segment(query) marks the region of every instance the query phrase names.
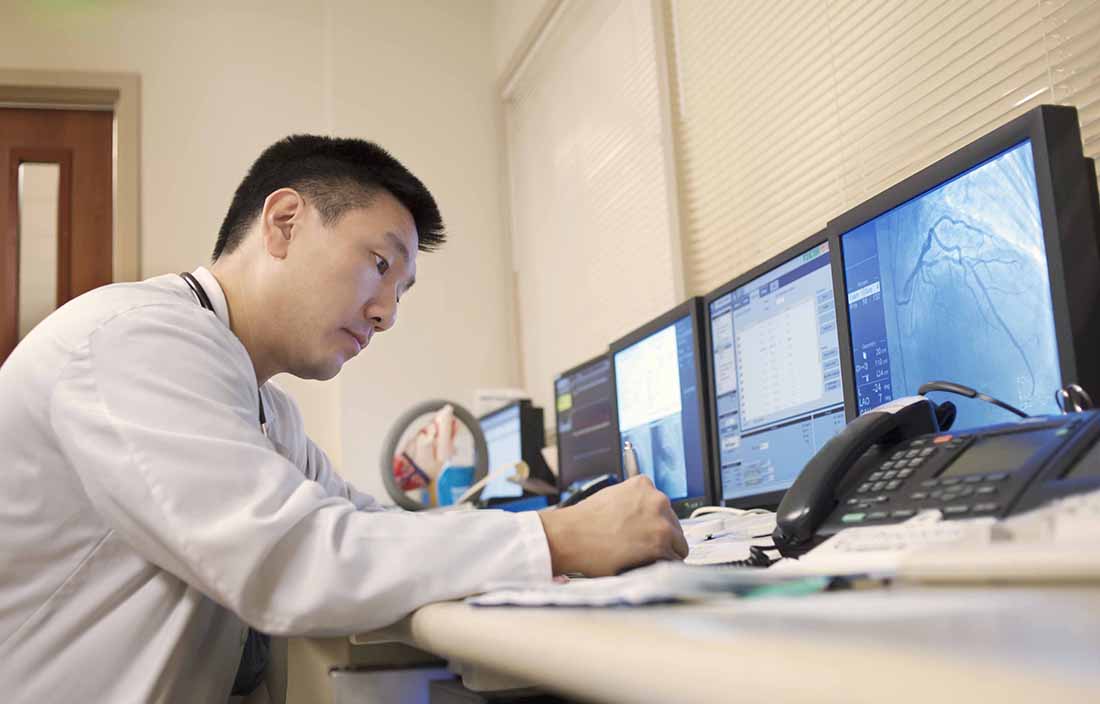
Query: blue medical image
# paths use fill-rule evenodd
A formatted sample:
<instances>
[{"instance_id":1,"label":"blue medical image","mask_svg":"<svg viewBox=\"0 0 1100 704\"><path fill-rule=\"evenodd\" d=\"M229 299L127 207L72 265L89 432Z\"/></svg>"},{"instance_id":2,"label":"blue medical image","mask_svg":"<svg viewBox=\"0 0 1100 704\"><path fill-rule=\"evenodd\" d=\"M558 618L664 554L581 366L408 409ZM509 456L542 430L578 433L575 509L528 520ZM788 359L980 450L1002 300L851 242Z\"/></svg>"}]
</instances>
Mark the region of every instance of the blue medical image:
<instances>
[{"instance_id":1,"label":"blue medical image","mask_svg":"<svg viewBox=\"0 0 1100 704\"><path fill-rule=\"evenodd\" d=\"M1060 379L1047 260L1030 141L1026 141L849 232L842 237L859 408L861 413L887 400L915 393L921 384L933 380L951 380L970 386L1032 413L1057 412L1052 397ZM1011 420L1005 412L989 405L952 397L959 408L957 428L969 427Z\"/></svg>"},{"instance_id":2,"label":"blue medical image","mask_svg":"<svg viewBox=\"0 0 1100 704\"><path fill-rule=\"evenodd\" d=\"M652 423L637 427L622 434L624 438L632 443L640 472L650 478L658 489L674 500L688 497L687 477L682 424L680 414L672 414Z\"/></svg>"}]
</instances>

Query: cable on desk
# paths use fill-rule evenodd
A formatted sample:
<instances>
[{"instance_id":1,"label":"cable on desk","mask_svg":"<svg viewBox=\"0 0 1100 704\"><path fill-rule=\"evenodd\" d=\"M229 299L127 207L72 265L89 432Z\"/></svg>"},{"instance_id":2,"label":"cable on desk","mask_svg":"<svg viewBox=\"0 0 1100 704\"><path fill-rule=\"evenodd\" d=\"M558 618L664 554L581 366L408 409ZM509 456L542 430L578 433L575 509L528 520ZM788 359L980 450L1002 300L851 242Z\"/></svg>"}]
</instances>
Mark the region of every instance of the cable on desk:
<instances>
[{"instance_id":1,"label":"cable on desk","mask_svg":"<svg viewBox=\"0 0 1100 704\"><path fill-rule=\"evenodd\" d=\"M750 556L745 559L722 563L715 563L716 566L749 567L757 567L766 568L779 560L769 557L766 553L767 550L773 550L778 548L765 546L749 546Z\"/></svg>"}]
</instances>

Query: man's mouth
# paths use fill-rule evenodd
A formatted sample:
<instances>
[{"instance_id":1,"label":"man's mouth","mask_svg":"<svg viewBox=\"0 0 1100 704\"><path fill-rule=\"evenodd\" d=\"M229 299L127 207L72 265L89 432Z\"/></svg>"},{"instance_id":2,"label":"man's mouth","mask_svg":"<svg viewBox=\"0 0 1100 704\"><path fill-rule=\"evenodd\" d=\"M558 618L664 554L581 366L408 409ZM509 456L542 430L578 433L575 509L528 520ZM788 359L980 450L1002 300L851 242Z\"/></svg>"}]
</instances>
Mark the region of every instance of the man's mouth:
<instances>
[{"instance_id":1,"label":"man's mouth","mask_svg":"<svg viewBox=\"0 0 1100 704\"><path fill-rule=\"evenodd\" d=\"M349 329L345 328L343 330L356 341L360 350L365 347L366 347L369 342L370 336L357 333Z\"/></svg>"}]
</instances>

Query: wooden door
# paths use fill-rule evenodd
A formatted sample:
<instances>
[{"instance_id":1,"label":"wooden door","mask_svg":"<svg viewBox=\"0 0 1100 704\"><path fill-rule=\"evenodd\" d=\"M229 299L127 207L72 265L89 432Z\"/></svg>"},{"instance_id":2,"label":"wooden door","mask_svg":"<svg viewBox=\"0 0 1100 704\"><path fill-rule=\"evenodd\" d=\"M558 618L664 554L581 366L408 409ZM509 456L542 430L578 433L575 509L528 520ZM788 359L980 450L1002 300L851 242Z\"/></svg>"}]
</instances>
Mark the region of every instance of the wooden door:
<instances>
[{"instance_id":1,"label":"wooden door","mask_svg":"<svg viewBox=\"0 0 1100 704\"><path fill-rule=\"evenodd\" d=\"M111 282L113 269L112 229L113 225L113 114L107 111L0 108L0 364L19 341L20 283L20 167L25 164L58 164L57 202L56 307L91 289Z\"/></svg>"}]
</instances>

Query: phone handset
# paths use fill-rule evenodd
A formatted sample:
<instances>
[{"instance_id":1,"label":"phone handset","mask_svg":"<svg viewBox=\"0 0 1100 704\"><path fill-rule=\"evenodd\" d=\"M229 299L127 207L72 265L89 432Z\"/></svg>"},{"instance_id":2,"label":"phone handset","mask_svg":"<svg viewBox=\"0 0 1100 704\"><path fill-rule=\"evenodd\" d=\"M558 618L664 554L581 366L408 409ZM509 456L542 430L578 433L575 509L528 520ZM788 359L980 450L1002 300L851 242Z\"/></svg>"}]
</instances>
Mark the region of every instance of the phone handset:
<instances>
[{"instance_id":1,"label":"phone handset","mask_svg":"<svg viewBox=\"0 0 1100 704\"><path fill-rule=\"evenodd\" d=\"M894 400L873 409L852 421L839 433L828 441L808 463L780 502L777 512L777 526L773 534L774 541L782 554L790 556L800 554L810 544L817 529L835 507L836 489L859 459L876 444L886 443L890 444L940 430L935 403L921 396L911 396Z\"/></svg>"}]
</instances>

